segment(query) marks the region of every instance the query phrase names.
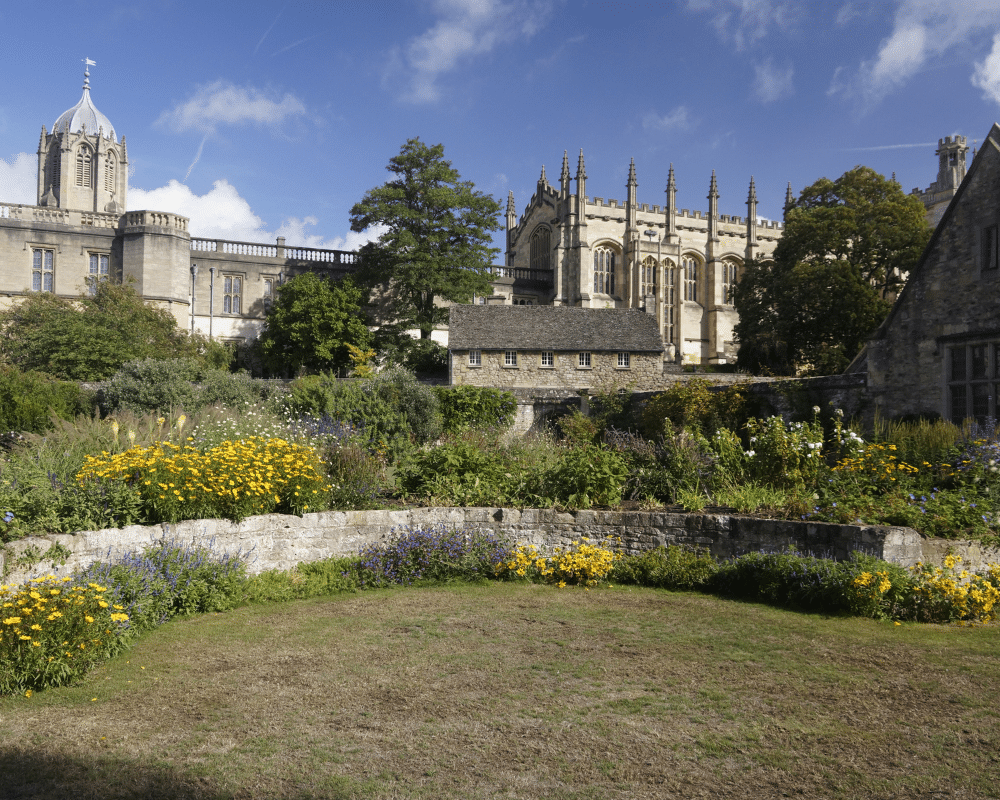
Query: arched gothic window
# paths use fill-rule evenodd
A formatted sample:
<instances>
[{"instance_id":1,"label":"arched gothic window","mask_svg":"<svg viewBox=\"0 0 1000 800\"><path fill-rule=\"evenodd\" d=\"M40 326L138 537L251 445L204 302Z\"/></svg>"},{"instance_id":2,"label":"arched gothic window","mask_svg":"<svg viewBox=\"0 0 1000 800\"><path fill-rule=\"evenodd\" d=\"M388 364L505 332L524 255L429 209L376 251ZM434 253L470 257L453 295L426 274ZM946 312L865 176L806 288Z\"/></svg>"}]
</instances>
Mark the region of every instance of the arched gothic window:
<instances>
[{"instance_id":1,"label":"arched gothic window","mask_svg":"<svg viewBox=\"0 0 1000 800\"><path fill-rule=\"evenodd\" d=\"M651 256L647 256L643 261L641 267L641 285L640 289L642 298L650 295L657 296L658 276L659 269L655 258Z\"/></svg>"},{"instance_id":2,"label":"arched gothic window","mask_svg":"<svg viewBox=\"0 0 1000 800\"><path fill-rule=\"evenodd\" d=\"M675 277L676 271L672 262L668 260L664 262L664 338L666 342L673 342L675 312Z\"/></svg>"},{"instance_id":3,"label":"arched gothic window","mask_svg":"<svg viewBox=\"0 0 1000 800\"><path fill-rule=\"evenodd\" d=\"M594 293L613 295L615 291L615 253L609 247L597 247L594 252Z\"/></svg>"},{"instance_id":4,"label":"arched gothic window","mask_svg":"<svg viewBox=\"0 0 1000 800\"><path fill-rule=\"evenodd\" d=\"M109 155L105 161L104 180L104 188L106 192L114 194L115 190L115 163L113 158Z\"/></svg>"},{"instance_id":5,"label":"arched gothic window","mask_svg":"<svg viewBox=\"0 0 1000 800\"><path fill-rule=\"evenodd\" d=\"M681 266L684 276L684 300L698 302L698 294L699 262L692 256L684 256L681 260Z\"/></svg>"},{"instance_id":6,"label":"arched gothic window","mask_svg":"<svg viewBox=\"0 0 1000 800\"><path fill-rule=\"evenodd\" d=\"M738 267L737 263L729 259L722 260L722 276L723 302L727 304L732 304L733 291L737 280L737 273Z\"/></svg>"},{"instance_id":7,"label":"arched gothic window","mask_svg":"<svg viewBox=\"0 0 1000 800\"><path fill-rule=\"evenodd\" d=\"M550 260L550 232L548 228L542 227L535 231L530 240L530 268L534 270L547 270L551 269Z\"/></svg>"},{"instance_id":8,"label":"arched gothic window","mask_svg":"<svg viewBox=\"0 0 1000 800\"><path fill-rule=\"evenodd\" d=\"M93 187L93 160L91 152L88 147L81 147L78 151L76 161L76 185L86 187Z\"/></svg>"}]
</instances>

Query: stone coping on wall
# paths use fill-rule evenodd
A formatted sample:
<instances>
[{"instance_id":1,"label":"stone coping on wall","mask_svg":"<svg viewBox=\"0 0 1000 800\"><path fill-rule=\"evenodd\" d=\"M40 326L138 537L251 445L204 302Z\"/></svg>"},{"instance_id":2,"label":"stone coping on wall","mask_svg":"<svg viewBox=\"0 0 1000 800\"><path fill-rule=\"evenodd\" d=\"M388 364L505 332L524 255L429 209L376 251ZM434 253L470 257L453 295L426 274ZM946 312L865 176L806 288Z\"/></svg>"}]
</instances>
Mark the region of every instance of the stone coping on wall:
<instances>
[{"instance_id":1,"label":"stone coping on wall","mask_svg":"<svg viewBox=\"0 0 1000 800\"><path fill-rule=\"evenodd\" d=\"M567 545L584 536L594 541L610 537L619 539L622 550L634 553L664 545L676 545L707 550L719 558L731 558L751 551L778 552L792 547L803 553L842 560L858 550L907 567L919 562L941 564L948 552L962 556L965 567L971 570L1000 561L1000 549L981 547L978 542L931 539L905 527L850 525L753 518L724 514L692 514L663 511L619 511L585 510L572 512L544 509L460 508L422 507L398 510L332 511L298 516L274 515L250 517L238 523L222 520L195 520L176 523L34 537L10 543L0 551L0 572L5 583L16 584L47 574L65 575L166 538L182 544L210 545L215 551L248 555L250 572L292 568L299 563L358 553L359 549L404 526L427 527L440 524L490 532L545 549ZM56 550L66 557L52 560Z\"/></svg>"}]
</instances>

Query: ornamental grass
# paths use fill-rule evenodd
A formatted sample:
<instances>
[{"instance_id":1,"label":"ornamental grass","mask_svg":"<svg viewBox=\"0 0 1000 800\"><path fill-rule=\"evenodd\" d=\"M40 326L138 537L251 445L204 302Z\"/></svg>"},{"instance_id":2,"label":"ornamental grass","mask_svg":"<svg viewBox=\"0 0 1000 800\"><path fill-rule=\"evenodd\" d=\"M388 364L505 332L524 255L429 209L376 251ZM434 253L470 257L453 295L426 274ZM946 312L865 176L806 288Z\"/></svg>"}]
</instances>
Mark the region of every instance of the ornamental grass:
<instances>
[{"instance_id":1,"label":"ornamental grass","mask_svg":"<svg viewBox=\"0 0 1000 800\"><path fill-rule=\"evenodd\" d=\"M106 451L99 456L87 456L76 478L81 485L94 481L121 481L138 488L142 498L144 516L147 522L176 522L184 519L225 518L237 521L251 515L274 513L300 514L324 508L329 489L321 459L313 448L277 438L250 437L239 441L225 441L202 452L190 444L178 445L168 442L159 442L147 447L132 447L114 456Z\"/></svg>"},{"instance_id":2,"label":"ornamental grass","mask_svg":"<svg viewBox=\"0 0 1000 800\"><path fill-rule=\"evenodd\" d=\"M107 587L93 582L75 584L74 579L46 576L17 587L0 586L0 694L29 694L42 688L66 685L86 674L93 666L122 649L130 636L128 616L122 607L107 600Z\"/></svg>"}]
</instances>

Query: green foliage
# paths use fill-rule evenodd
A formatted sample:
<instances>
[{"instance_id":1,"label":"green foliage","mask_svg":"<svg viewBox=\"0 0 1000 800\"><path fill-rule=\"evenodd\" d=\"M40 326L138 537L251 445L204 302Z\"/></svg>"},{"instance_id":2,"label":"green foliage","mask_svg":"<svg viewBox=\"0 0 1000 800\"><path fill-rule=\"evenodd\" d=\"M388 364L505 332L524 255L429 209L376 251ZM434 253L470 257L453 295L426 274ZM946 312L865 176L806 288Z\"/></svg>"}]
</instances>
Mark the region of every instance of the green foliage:
<instances>
[{"instance_id":1,"label":"green foliage","mask_svg":"<svg viewBox=\"0 0 1000 800\"><path fill-rule=\"evenodd\" d=\"M720 565L711 582L712 591L723 595L824 612L848 612L857 607L853 583L855 578L866 572L885 571L892 588L892 596L901 601L912 585L906 568L884 562L869 556L855 552L848 561L836 561L789 550L781 553L750 553Z\"/></svg>"},{"instance_id":2,"label":"green foliage","mask_svg":"<svg viewBox=\"0 0 1000 800\"><path fill-rule=\"evenodd\" d=\"M23 372L12 366L0 365L0 431L40 433L53 427L52 416L69 420L77 414L87 412L85 395L76 383L58 381L43 373L33 371Z\"/></svg>"},{"instance_id":3,"label":"green foliage","mask_svg":"<svg viewBox=\"0 0 1000 800\"><path fill-rule=\"evenodd\" d=\"M674 546L666 547L662 546L636 554L626 555L617 561L608 577L612 584L628 584L672 590L703 590L709 587L713 576L718 568L718 563L710 554Z\"/></svg>"},{"instance_id":4,"label":"green foliage","mask_svg":"<svg viewBox=\"0 0 1000 800\"><path fill-rule=\"evenodd\" d=\"M620 504L628 470L624 459L612 449L599 445L584 444L564 451L558 461L544 477L545 496L553 502L571 508L588 508L593 505L616 506Z\"/></svg>"},{"instance_id":5,"label":"green foliage","mask_svg":"<svg viewBox=\"0 0 1000 800\"><path fill-rule=\"evenodd\" d=\"M356 510L376 507L378 499L387 482L385 465L383 460L370 453L360 443L353 441L344 441L336 445L320 448L323 459L327 466L327 472L330 479L329 504L331 508Z\"/></svg>"},{"instance_id":6,"label":"green foliage","mask_svg":"<svg viewBox=\"0 0 1000 800\"><path fill-rule=\"evenodd\" d=\"M470 302L475 294L486 295L491 288L487 269L499 251L491 246L493 231L499 230L500 205L490 196L476 190L471 182L461 181L459 174L444 157L444 145L427 146L417 138L408 140L386 168L396 177L379 187L369 190L351 210L351 229L357 232L381 227L384 232L361 249L363 280L379 290L378 304L385 322L401 322L420 329L422 339L429 339L435 325L446 322L448 311L435 301Z\"/></svg>"},{"instance_id":7,"label":"green foliage","mask_svg":"<svg viewBox=\"0 0 1000 800\"><path fill-rule=\"evenodd\" d=\"M915 266L931 234L920 199L905 194L898 184L865 167L856 167L834 181L824 178L805 189L786 215L784 231L771 261L750 261L734 291L734 302L739 318L735 332L740 344L738 364L743 370L788 375L798 372L817 375L837 374L843 371L886 316L906 274Z\"/></svg>"},{"instance_id":8,"label":"green foliage","mask_svg":"<svg viewBox=\"0 0 1000 800\"><path fill-rule=\"evenodd\" d=\"M670 430L697 429L707 436L712 436L716 430L724 427L734 430L740 429L747 418L746 386L742 384L732 384L723 388L713 389L714 383L704 379L693 379L676 383L671 388L650 398L641 412L641 430L647 438L654 438Z\"/></svg>"},{"instance_id":9,"label":"green foliage","mask_svg":"<svg viewBox=\"0 0 1000 800\"><path fill-rule=\"evenodd\" d=\"M577 445L598 443L603 431L599 423L595 418L585 415L578 409L574 408L568 413L558 418L556 424L564 437L571 443Z\"/></svg>"},{"instance_id":10,"label":"green foliage","mask_svg":"<svg viewBox=\"0 0 1000 800\"><path fill-rule=\"evenodd\" d=\"M374 452L388 456L395 461L404 456L413 446L435 440L442 432L442 421L438 397L431 388L419 383L413 374L400 367L392 367L367 380L339 380L329 373L300 378L293 383L288 403L295 412L319 416L324 415L343 423L349 423Z\"/></svg>"},{"instance_id":11,"label":"green foliage","mask_svg":"<svg viewBox=\"0 0 1000 800\"><path fill-rule=\"evenodd\" d=\"M193 357L201 359L206 351L205 342L199 337L192 337L177 327L175 319L168 311L146 304L131 285L118 285L104 280L95 287L95 293L68 300L47 292L30 293L18 304L0 315L0 352L7 361L22 370L38 370L62 379L80 381L97 381L106 379L128 361L136 359Z\"/></svg>"},{"instance_id":12,"label":"green foliage","mask_svg":"<svg viewBox=\"0 0 1000 800\"><path fill-rule=\"evenodd\" d=\"M269 603L328 596L349 592L357 591L358 556L328 558L319 561L299 564L293 570L270 570L249 577L243 588L244 596L247 602L252 604Z\"/></svg>"},{"instance_id":13,"label":"green foliage","mask_svg":"<svg viewBox=\"0 0 1000 800\"><path fill-rule=\"evenodd\" d=\"M197 360L189 359L147 359L127 362L108 380L99 392L99 402L104 414L114 414L124 411L140 414L153 412L165 414L181 410L192 412L207 406L218 405L243 410L262 400L269 390L265 382L252 380L247 373L233 373L216 369L206 369Z\"/></svg>"},{"instance_id":14,"label":"green foliage","mask_svg":"<svg viewBox=\"0 0 1000 800\"><path fill-rule=\"evenodd\" d=\"M765 419L753 418L745 425L750 448L747 452L746 471L750 479L775 488L814 487L825 466L822 453L824 438L822 427L818 421L787 423L777 416Z\"/></svg>"},{"instance_id":15,"label":"green foliage","mask_svg":"<svg viewBox=\"0 0 1000 800\"><path fill-rule=\"evenodd\" d=\"M445 387L434 387L434 391L439 401L443 420L444 432L455 432L474 427L482 427L505 431L513 422L518 402L512 393L495 388L460 385Z\"/></svg>"},{"instance_id":16,"label":"green foliage","mask_svg":"<svg viewBox=\"0 0 1000 800\"><path fill-rule=\"evenodd\" d=\"M351 365L348 343L364 350L370 345L371 337L362 314L362 308L365 298L361 289L349 278L338 281L308 272L291 279L278 287L277 296L267 312L264 328L258 340L258 347L263 365L272 375L291 375L303 370L311 372L344 370Z\"/></svg>"}]
</instances>

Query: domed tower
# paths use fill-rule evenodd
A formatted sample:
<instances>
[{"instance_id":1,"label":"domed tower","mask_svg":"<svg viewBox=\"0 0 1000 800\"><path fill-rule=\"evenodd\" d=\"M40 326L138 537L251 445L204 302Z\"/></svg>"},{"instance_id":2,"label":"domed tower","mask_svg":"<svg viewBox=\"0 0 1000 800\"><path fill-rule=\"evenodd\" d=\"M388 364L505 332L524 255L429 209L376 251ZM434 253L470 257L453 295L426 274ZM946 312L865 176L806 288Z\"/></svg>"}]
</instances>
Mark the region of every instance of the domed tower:
<instances>
[{"instance_id":1,"label":"domed tower","mask_svg":"<svg viewBox=\"0 0 1000 800\"><path fill-rule=\"evenodd\" d=\"M89 66L96 63L86 58L82 97L77 104L59 116L49 134L43 126L38 151L38 205L82 211L122 214L126 209L127 179L127 152L124 137L118 142L115 130L109 119L95 107L90 95Z\"/></svg>"}]
</instances>

